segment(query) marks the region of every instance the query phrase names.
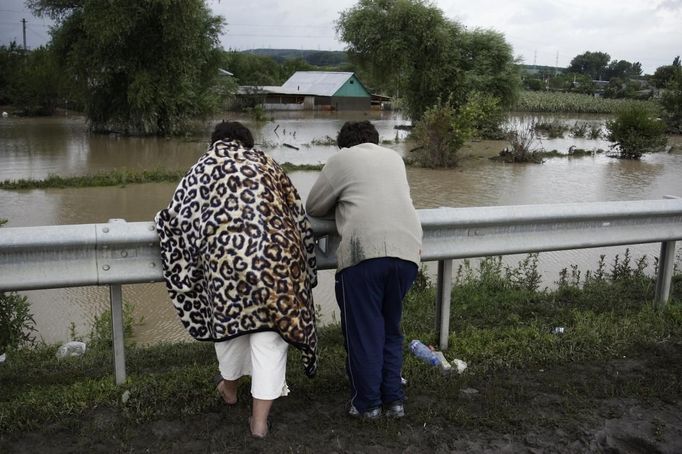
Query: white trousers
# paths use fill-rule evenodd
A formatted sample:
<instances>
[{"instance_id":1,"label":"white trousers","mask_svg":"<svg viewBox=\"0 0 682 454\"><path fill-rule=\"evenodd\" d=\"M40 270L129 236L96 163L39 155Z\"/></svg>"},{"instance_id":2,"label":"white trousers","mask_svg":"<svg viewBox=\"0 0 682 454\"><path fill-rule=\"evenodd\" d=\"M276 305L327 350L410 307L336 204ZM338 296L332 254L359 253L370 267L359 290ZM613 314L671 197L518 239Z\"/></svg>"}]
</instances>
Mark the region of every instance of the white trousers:
<instances>
[{"instance_id":1,"label":"white trousers","mask_svg":"<svg viewBox=\"0 0 682 454\"><path fill-rule=\"evenodd\" d=\"M240 336L231 340L214 343L221 376L227 380L236 380L243 376L248 375L252 377L251 393L252 397L263 400L273 400L279 397L288 395L289 390L286 383L286 368L288 344L276 332L264 331Z\"/></svg>"}]
</instances>

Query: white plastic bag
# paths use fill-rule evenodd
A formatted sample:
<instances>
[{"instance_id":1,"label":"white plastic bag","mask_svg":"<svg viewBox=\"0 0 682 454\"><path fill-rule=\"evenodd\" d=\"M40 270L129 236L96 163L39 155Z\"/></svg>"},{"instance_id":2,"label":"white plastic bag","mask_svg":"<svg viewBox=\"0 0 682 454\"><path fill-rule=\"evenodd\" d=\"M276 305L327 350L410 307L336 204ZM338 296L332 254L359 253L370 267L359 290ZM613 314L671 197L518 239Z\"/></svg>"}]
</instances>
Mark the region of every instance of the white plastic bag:
<instances>
[{"instance_id":1,"label":"white plastic bag","mask_svg":"<svg viewBox=\"0 0 682 454\"><path fill-rule=\"evenodd\" d=\"M86 345L84 342L74 341L70 341L60 346L56 353L57 358L61 359L68 357L76 357L81 356L85 353L86 349Z\"/></svg>"}]
</instances>

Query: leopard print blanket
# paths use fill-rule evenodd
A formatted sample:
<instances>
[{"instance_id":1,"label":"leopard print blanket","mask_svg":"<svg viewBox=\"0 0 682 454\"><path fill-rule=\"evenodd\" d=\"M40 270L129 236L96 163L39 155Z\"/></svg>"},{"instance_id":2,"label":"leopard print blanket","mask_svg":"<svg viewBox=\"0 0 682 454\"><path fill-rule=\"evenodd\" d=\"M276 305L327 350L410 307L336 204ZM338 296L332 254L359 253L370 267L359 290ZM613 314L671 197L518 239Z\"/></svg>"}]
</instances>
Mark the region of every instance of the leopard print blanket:
<instances>
[{"instance_id":1,"label":"leopard print blanket","mask_svg":"<svg viewBox=\"0 0 682 454\"><path fill-rule=\"evenodd\" d=\"M224 341L244 334L262 331L277 331L285 341L301 350L304 368L307 376L314 376L317 366L317 340L312 289L317 283L313 233L297 191L283 170L273 159L256 149L245 149L235 142L218 141L211 146L180 182L168 207L156 215L155 222L160 241L164 278L170 297L185 328L194 339L209 341Z\"/></svg>"}]
</instances>

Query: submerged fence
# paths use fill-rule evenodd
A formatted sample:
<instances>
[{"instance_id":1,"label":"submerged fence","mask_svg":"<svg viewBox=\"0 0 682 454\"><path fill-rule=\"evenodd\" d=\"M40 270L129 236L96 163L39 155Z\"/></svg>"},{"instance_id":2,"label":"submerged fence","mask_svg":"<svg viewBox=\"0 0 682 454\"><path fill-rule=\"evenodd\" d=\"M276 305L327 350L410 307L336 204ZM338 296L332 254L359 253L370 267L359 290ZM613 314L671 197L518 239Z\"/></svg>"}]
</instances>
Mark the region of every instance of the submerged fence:
<instances>
[{"instance_id":1,"label":"submerged fence","mask_svg":"<svg viewBox=\"0 0 682 454\"><path fill-rule=\"evenodd\" d=\"M661 242L655 298L657 304L664 305L669 298L673 271L676 241L682 239L682 199L670 198L662 200L539 205L427 209L418 211L424 233L422 252L422 262L438 261L438 268L436 309L440 348L446 350L449 332L453 259ZM109 285L112 314L115 383L123 383L126 379L121 285L162 281L162 270L157 236L152 223L112 220L105 224L95 224L10 228L0 228L0 291L12 291L100 285ZM336 265L335 250L339 240L333 220L312 219L313 228L318 239L318 269L333 269Z\"/></svg>"}]
</instances>

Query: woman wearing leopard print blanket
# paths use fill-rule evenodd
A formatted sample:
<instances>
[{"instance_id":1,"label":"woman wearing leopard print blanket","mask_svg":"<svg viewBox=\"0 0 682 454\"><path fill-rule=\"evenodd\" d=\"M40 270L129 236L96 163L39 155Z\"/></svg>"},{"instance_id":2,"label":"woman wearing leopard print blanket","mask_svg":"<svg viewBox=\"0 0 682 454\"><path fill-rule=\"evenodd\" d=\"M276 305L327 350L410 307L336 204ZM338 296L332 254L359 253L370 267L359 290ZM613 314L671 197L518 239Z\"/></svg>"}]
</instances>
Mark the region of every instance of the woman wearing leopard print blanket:
<instances>
[{"instance_id":1,"label":"woman wearing leopard print blanket","mask_svg":"<svg viewBox=\"0 0 682 454\"><path fill-rule=\"evenodd\" d=\"M273 159L255 148L250 131L238 122L223 122L216 126L209 149L187 173L177 188L168 207L157 214L155 221L160 240L164 276L170 297L185 328L195 339L214 342L219 364L220 375L216 381L218 390L228 405L236 405L238 379L251 374L253 405L249 424L252 435L263 438L268 432L268 417L273 400L288 393L285 377L288 344L301 350L306 375L313 376L317 368L315 319L312 289L317 284L313 233L297 191L282 169Z\"/></svg>"}]
</instances>

